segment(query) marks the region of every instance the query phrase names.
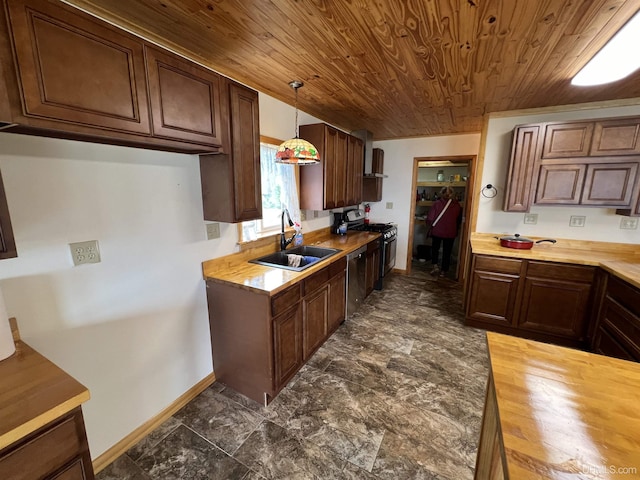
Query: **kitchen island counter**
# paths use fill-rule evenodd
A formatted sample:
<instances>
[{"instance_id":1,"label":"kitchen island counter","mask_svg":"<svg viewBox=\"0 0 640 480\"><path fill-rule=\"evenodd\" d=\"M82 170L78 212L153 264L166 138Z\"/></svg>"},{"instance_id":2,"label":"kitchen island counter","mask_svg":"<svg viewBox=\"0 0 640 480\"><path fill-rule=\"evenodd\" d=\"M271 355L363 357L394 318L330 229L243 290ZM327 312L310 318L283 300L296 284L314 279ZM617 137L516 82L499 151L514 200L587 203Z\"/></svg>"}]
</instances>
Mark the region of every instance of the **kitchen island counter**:
<instances>
[{"instance_id":1,"label":"kitchen island counter","mask_svg":"<svg viewBox=\"0 0 640 480\"><path fill-rule=\"evenodd\" d=\"M553 244L547 242L534 245L531 249L518 249L502 247L499 240L495 238L498 234L473 233L470 240L473 254L479 254L521 259L556 262L600 267L639 288L640 288L640 245L608 242L587 241L564 239L557 239L557 243ZM538 241L538 237L528 237Z\"/></svg>"},{"instance_id":2,"label":"kitchen island counter","mask_svg":"<svg viewBox=\"0 0 640 480\"><path fill-rule=\"evenodd\" d=\"M380 233L368 232L348 231L346 235L334 235L327 230L319 233L313 232L305 236L305 245L310 245L341 250L336 254L319 261L311 267L299 272L282 268L272 267L249 263L249 260L277 251L275 244L260 250L253 250L242 252L206 261L202 265L204 278L215 282L229 284L234 286L256 291L270 295L273 295L300 281L359 248L380 237Z\"/></svg>"},{"instance_id":3,"label":"kitchen island counter","mask_svg":"<svg viewBox=\"0 0 640 480\"><path fill-rule=\"evenodd\" d=\"M476 479L510 479L526 480L578 478L586 480L593 479L637 478L640 474L640 420L637 415L637 406L640 402L640 364L495 333L487 332L487 339L491 368L476 470Z\"/></svg>"}]
</instances>

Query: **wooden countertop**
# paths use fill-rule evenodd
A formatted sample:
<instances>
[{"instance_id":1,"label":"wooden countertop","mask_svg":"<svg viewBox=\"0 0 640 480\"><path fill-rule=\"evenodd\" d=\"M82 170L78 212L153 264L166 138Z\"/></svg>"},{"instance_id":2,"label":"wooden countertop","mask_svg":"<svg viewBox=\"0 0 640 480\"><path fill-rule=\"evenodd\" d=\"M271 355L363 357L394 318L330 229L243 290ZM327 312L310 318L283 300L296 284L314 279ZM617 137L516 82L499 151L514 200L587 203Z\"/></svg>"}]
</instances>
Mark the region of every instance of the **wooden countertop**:
<instances>
[{"instance_id":1,"label":"wooden countertop","mask_svg":"<svg viewBox=\"0 0 640 480\"><path fill-rule=\"evenodd\" d=\"M314 265L300 272L274 267L268 267L247 262L249 260L276 251L274 247L270 247L268 251L264 250L260 252L254 251L237 253L203 262L202 267L205 280L230 284L272 295L305 278L336 260L380 237L379 233L368 232L348 231L345 236L335 235L328 232L314 236L309 236L312 240L308 243L306 234L304 244L337 249L342 251L324 260L319 261Z\"/></svg>"},{"instance_id":2,"label":"wooden countertop","mask_svg":"<svg viewBox=\"0 0 640 480\"><path fill-rule=\"evenodd\" d=\"M487 338L498 411L499 423L508 473L506 477L519 480L562 479L595 479L640 478L640 417L637 412L640 401L640 364L495 333L487 332Z\"/></svg>"},{"instance_id":3,"label":"wooden countertop","mask_svg":"<svg viewBox=\"0 0 640 480\"><path fill-rule=\"evenodd\" d=\"M10 357L0 362L0 450L74 409L90 398L88 389L19 339L16 343L16 352Z\"/></svg>"},{"instance_id":4,"label":"wooden countertop","mask_svg":"<svg viewBox=\"0 0 640 480\"><path fill-rule=\"evenodd\" d=\"M640 245L605 242L586 241L563 239L557 239L557 244L545 243L536 244L529 250L502 247L499 240L494 237L502 235L473 233L470 238L472 253L524 259L597 266L604 269L637 287L640 288ZM540 237L526 237L539 241Z\"/></svg>"}]
</instances>

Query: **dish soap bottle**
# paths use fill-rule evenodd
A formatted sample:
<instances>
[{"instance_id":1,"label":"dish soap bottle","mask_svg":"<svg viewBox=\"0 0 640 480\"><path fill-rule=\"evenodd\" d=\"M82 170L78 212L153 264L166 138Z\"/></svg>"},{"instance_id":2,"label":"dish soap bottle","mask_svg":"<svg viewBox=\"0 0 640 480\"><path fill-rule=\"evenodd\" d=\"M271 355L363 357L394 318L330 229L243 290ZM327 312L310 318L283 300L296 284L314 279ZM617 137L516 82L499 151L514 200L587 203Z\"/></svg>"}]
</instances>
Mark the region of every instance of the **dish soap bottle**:
<instances>
[{"instance_id":1,"label":"dish soap bottle","mask_svg":"<svg viewBox=\"0 0 640 480\"><path fill-rule=\"evenodd\" d=\"M296 231L294 238L294 246L299 246L303 245L303 235L301 231L301 225L297 222L296 221L294 227Z\"/></svg>"}]
</instances>

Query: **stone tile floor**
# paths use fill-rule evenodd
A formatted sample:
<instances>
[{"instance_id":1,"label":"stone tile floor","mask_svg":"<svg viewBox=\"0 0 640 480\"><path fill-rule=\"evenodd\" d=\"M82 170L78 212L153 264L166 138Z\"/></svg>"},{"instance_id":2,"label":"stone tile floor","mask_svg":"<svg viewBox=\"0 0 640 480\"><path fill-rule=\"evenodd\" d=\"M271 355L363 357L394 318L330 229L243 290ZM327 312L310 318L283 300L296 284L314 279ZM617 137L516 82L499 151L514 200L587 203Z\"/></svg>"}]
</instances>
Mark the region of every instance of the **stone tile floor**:
<instances>
[{"instance_id":1,"label":"stone tile floor","mask_svg":"<svg viewBox=\"0 0 640 480\"><path fill-rule=\"evenodd\" d=\"M385 479L466 480L473 476L488 370L484 331L463 326L462 287L449 279L429 277L427 267L415 262L411 276L392 275L382 291L374 291L363 304L314 355L307 364L266 409L218 383L214 384L138 444L97 475L97 480L187 479Z\"/></svg>"}]
</instances>

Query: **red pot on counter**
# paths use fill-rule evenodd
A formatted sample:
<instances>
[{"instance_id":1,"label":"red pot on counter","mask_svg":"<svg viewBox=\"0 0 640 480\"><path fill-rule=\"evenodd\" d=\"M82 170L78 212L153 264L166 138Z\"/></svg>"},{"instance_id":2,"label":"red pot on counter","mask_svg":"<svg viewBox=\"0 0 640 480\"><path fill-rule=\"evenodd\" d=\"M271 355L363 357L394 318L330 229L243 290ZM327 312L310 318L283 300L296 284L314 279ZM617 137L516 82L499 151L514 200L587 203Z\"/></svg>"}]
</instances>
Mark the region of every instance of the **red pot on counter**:
<instances>
[{"instance_id":1,"label":"red pot on counter","mask_svg":"<svg viewBox=\"0 0 640 480\"><path fill-rule=\"evenodd\" d=\"M505 237L494 237L500 240L501 246L509 248L520 249L531 249L535 243L548 242L552 243L556 243L556 239L542 239L534 242L534 241L525 237L521 237L520 234L514 234L516 235Z\"/></svg>"}]
</instances>

